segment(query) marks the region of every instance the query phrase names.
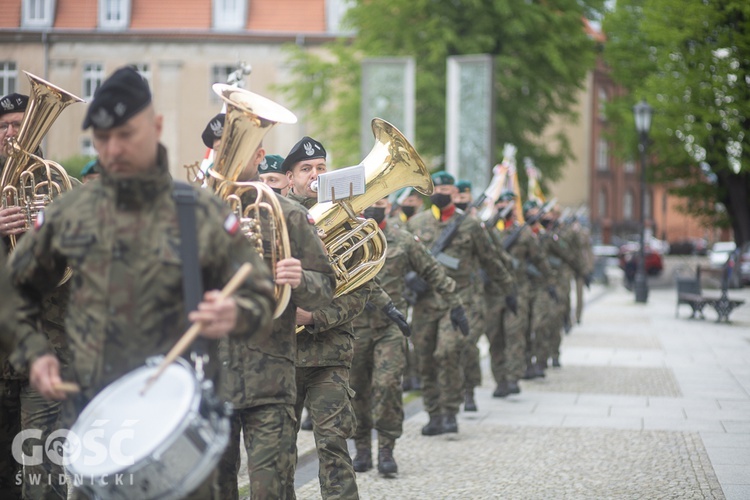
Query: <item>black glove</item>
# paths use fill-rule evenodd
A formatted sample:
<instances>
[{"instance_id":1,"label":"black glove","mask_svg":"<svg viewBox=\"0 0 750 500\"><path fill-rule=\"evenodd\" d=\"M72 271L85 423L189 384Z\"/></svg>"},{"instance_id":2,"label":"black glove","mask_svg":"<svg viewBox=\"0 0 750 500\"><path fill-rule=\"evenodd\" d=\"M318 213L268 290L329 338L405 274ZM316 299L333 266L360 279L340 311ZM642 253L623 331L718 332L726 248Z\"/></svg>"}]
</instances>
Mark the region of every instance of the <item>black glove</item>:
<instances>
[{"instance_id":1,"label":"black glove","mask_svg":"<svg viewBox=\"0 0 750 500\"><path fill-rule=\"evenodd\" d=\"M552 284L547 287L547 290L550 296L554 301L555 303L559 303L559 298L555 288Z\"/></svg>"},{"instance_id":2,"label":"black glove","mask_svg":"<svg viewBox=\"0 0 750 500\"><path fill-rule=\"evenodd\" d=\"M382 312L398 326L404 336L408 337L412 334L406 318L402 312L398 310L392 302L390 302L382 308Z\"/></svg>"},{"instance_id":3,"label":"black glove","mask_svg":"<svg viewBox=\"0 0 750 500\"><path fill-rule=\"evenodd\" d=\"M470 332L469 329L469 322L466 316L463 306L457 306L452 308L450 312L450 317L452 325L454 329L459 329L464 336L468 336Z\"/></svg>"},{"instance_id":4,"label":"black glove","mask_svg":"<svg viewBox=\"0 0 750 500\"><path fill-rule=\"evenodd\" d=\"M413 306L417 303L418 299L417 293L409 287L405 287L402 295L404 299L408 305Z\"/></svg>"},{"instance_id":5,"label":"black glove","mask_svg":"<svg viewBox=\"0 0 750 500\"><path fill-rule=\"evenodd\" d=\"M519 314L518 313L518 304L517 295L515 294L510 294L505 297L505 301L507 308L515 315Z\"/></svg>"},{"instance_id":6,"label":"black glove","mask_svg":"<svg viewBox=\"0 0 750 500\"><path fill-rule=\"evenodd\" d=\"M415 292L418 296L427 292L429 288L429 284L423 279L414 271L409 271L405 276L406 286Z\"/></svg>"}]
</instances>

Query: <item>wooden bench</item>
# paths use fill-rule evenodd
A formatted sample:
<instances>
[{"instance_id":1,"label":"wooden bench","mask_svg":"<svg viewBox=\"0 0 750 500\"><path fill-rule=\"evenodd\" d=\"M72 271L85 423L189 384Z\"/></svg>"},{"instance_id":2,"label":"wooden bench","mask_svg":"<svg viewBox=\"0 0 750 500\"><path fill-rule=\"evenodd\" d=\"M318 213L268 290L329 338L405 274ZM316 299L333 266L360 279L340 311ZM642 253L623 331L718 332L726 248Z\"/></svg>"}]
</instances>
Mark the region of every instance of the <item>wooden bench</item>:
<instances>
[{"instance_id":1,"label":"wooden bench","mask_svg":"<svg viewBox=\"0 0 750 500\"><path fill-rule=\"evenodd\" d=\"M715 299L702 296L702 290L699 277L695 279L681 278L677 278L677 304L675 317L678 317L679 307L682 303L690 306L692 310L691 319L699 315L701 319L704 319L703 309L706 305L711 304Z\"/></svg>"}]
</instances>

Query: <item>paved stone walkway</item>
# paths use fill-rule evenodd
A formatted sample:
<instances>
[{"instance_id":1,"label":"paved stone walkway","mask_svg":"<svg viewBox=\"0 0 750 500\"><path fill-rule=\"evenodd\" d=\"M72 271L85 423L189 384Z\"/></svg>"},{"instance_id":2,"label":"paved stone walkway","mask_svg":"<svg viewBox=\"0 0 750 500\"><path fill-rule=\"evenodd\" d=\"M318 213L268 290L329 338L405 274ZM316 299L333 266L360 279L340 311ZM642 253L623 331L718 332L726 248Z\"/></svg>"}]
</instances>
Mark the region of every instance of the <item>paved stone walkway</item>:
<instances>
[{"instance_id":1,"label":"paved stone walkway","mask_svg":"<svg viewBox=\"0 0 750 500\"><path fill-rule=\"evenodd\" d=\"M717 324L711 310L704 321L687 319L687 308L675 319L675 289L652 289L647 305L635 304L632 294L615 284L607 288L595 285L588 294L584 320L563 341L560 369L549 369L546 379L522 382L522 394L504 399L492 399L493 383L486 365L484 383L477 391L478 412L459 414L459 435L423 437L419 428L427 422L427 415L413 406L395 453L400 472L397 478L383 478L374 471L357 475L360 494L364 499L509 498L535 499L664 498L687 499L715 498L750 499L750 289L732 290L730 296L744 298L748 303L732 313L732 324ZM312 437L310 433L300 433L300 462L297 495L299 499L320 499Z\"/></svg>"}]
</instances>

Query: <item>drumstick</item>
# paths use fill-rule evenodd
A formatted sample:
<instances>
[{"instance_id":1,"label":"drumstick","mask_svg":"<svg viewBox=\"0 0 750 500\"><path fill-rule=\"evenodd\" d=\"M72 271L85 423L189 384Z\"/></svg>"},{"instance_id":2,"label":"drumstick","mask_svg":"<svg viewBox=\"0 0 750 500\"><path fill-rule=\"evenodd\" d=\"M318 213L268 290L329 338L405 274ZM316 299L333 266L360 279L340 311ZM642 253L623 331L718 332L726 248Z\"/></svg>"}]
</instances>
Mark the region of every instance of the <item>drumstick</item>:
<instances>
[{"instance_id":1,"label":"drumstick","mask_svg":"<svg viewBox=\"0 0 750 500\"><path fill-rule=\"evenodd\" d=\"M76 393L80 392L80 387L76 383L70 382L61 382L53 384L53 390L69 393Z\"/></svg>"},{"instance_id":2,"label":"drumstick","mask_svg":"<svg viewBox=\"0 0 750 500\"><path fill-rule=\"evenodd\" d=\"M141 392L143 396L167 367L186 351L201 331L203 324L199 322L192 324L165 357L155 372L146 382ZM221 291L218 300L222 300L227 298L236 291L236 290L248 276L252 269L251 263L244 263L238 270Z\"/></svg>"}]
</instances>

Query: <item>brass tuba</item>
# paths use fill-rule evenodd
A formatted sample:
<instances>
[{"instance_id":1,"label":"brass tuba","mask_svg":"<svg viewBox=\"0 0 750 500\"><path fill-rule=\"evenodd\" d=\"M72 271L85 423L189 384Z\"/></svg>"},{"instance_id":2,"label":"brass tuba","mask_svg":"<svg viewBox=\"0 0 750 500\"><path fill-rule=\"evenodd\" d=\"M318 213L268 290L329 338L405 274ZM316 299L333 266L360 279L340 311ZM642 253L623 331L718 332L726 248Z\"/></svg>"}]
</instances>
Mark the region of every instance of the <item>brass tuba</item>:
<instances>
[{"instance_id":1,"label":"brass tuba","mask_svg":"<svg viewBox=\"0 0 750 500\"><path fill-rule=\"evenodd\" d=\"M292 256L286 224L281 207L275 193L262 182L237 182L248 162L252 159L264 136L277 123L296 123L297 119L293 113L276 103L244 89L224 84L214 84L213 89L226 104L226 115L221 143L207 177L207 186L228 203L239 220L243 233L254 246L261 256L271 258L271 268L274 272L278 261ZM286 308L291 296L291 287L286 284L275 288L276 307L273 318L280 316ZM263 238L262 223L267 220L270 227L270 234ZM242 197L247 194L255 202L243 207Z\"/></svg>"},{"instance_id":2,"label":"brass tuba","mask_svg":"<svg viewBox=\"0 0 750 500\"><path fill-rule=\"evenodd\" d=\"M404 187L412 187L424 195L430 195L434 188L429 172L419 154L396 127L382 119L374 118L371 124L376 143L362 162L365 167L365 193L336 203L329 202L316 204L309 210L321 235L337 278L335 297L348 293L375 277L384 264L387 245L385 237L373 219L363 219L357 215L377 201Z\"/></svg>"},{"instance_id":3,"label":"brass tuba","mask_svg":"<svg viewBox=\"0 0 750 500\"><path fill-rule=\"evenodd\" d=\"M34 153L49 129L61 112L70 104L84 101L76 96L32 74L25 72L30 81L31 87L29 100L18 135L13 138L6 139L3 149L8 158L5 164L0 181L3 208L14 206L20 207L25 217L25 230L32 228L39 212L56 197L72 189L74 183L62 166L52 161L44 159ZM11 248L15 247L17 240L16 235L10 235ZM72 271L67 269L61 283L68 280Z\"/></svg>"}]
</instances>

